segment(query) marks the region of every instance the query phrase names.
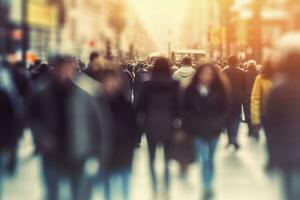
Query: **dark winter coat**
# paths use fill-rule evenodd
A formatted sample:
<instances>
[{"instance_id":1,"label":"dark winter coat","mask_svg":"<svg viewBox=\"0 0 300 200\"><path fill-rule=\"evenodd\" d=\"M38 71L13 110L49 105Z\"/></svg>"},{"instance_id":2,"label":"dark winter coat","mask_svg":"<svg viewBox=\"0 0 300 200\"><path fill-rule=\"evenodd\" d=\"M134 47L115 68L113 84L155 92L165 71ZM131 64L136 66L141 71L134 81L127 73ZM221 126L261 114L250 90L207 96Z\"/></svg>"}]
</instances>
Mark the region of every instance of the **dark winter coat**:
<instances>
[{"instance_id":1,"label":"dark winter coat","mask_svg":"<svg viewBox=\"0 0 300 200\"><path fill-rule=\"evenodd\" d=\"M110 98L109 101L110 109L112 117L112 149L109 160L109 170L118 170L127 169L131 167L135 145L138 139L138 134L136 120L136 116L135 111L132 104L124 97L125 96L121 94Z\"/></svg>"},{"instance_id":2,"label":"dark winter coat","mask_svg":"<svg viewBox=\"0 0 300 200\"><path fill-rule=\"evenodd\" d=\"M16 128L18 123L13 103L11 99L8 94L4 90L0 89L0 122L1 120L0 127L0 151L7 149L10 149L15 147L17 142L18 136Z\"/></svg>"},{"instance_id":3,"label":"dark winter coat","mask_svg":"<svg viewBox=\"0 0 300 200\"><path fill-rule=\"evenodd\" d=\"M200 137L206 140L209 140L219 136L226 124L228 107L228 103L225 91L218 92L212 89L206 97L201 95L196 88L192 87L188 87L184 93L182 109L182 114L183 128L185 132L192 135L196 137Z\"/></svg>"},{"instance_id":4,"label":"dark winter coat","mask_svg":"<svg viewBox=\"0 0 300 200\"><path fill-rule=\"evenodd\" d=\"M171 78L161 78L153 79L144 83L142 86L141 92L137 98L138 98L136 103L138 112L144 115L145 119L143 123L143 126L147 136L150 139L158 141L164 141L172 139L174 132L174 121L178 116L178 108L179 86L179 82L176 81Z\"/></svg>"},{"instance_id":5,"label":"dark winter coat","mask_svg":"<svg viewBox=\"0 0 300 200\"><path fill-rule=\"evenodd\" d=\"M263 122L265 129L270 159L271 162L277 166L284 168L300 168L300 103L300 82L298 78L290 78L279 84L275 84L269 96L266 106L263 118Z\"/></svg>"},{"instance_id":6,"label":"dark winter coat","mask_svg":"<svg viewBox=\"0 0 300 200\"><path fill-rule=\"evenodd\" d=\"M61 89L57 84L54 79L50 81L48 85L38 90L32 95L30 109L30 123L39 152L49 161L67 166L69 165L69 161L78 160L82 160L91 155L99 156L105 160L109 152L110 142L110 117L107 110L107 105L101 94L101 90L93 80L83 74L75 80L69 83L67 88Z\"/></svg>"},{"instance_id":7,"label":"dark winter coat","mask_svg":"<svg viewBox=\"0 0 300 200\"><path fill-rule=\"evenodd\" d=\"M243 102L244 98L245 91L246 87L245 74L242 70L237 67L228 67L223 70L224 73L227 77L229 81L231 89L231 100L230 113L230 117L236 118L241 116L241 106Z\"/></svg>"}]
</instances>

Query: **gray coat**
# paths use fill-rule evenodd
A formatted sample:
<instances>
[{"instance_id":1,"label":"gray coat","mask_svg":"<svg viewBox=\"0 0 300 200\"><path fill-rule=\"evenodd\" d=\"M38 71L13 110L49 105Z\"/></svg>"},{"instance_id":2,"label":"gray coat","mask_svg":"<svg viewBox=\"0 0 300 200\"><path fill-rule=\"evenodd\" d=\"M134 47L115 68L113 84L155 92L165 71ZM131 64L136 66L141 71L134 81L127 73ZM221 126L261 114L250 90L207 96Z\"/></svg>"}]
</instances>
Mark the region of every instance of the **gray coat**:
<instances>
[{"instance_id":1,"label":"gray coat","mask_svg":"<svg viewBox=\"0 0 300 200\"><path fill-rule=\"evenodd\" d=\"M30 111L31 115L30 120L30 125L35 137L35 141L39 151L45 157L55 162L76 161L84 160L90 156L98 156L104 162L109 155L110 139L110 115L108 109L107 103L100 84L83 74L72 81L71 86L63 103L56 100L60 98L55 91L55 81L51 80L48 85L38 91L36 91L31 100ZM61 112L61 108L60 103L63 104L64 112ZM63 113L65 117L58 116ZM64 122L58 120L63 118ZM62 129L60 126L66 126Z\"/></svg>"}]
</instances>

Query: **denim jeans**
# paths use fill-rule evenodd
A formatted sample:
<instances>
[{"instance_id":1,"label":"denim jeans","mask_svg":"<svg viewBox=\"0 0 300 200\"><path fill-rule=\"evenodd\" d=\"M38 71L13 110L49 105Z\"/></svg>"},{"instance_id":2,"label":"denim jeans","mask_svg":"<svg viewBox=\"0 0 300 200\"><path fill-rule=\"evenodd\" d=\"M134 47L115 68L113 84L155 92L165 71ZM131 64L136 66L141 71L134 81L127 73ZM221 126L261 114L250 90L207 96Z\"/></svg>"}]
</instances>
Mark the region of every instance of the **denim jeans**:
<instances>
[{"instance_id":1,"label":"denim jeans","mask_svg":"<svg viewBox=\"0 0 300 200\"><path fill-rule=\"evenodd\" d=\"M204 192L210 192L212 189L214 176L215 172L214 161L215 153L219 138L217 137L208 141L207 141L199 137L195 139L195 148L197 157L202 170L202 181Z\"/></svg>"},{"instance_id":2,"label":"denim jeans","mask_svg":"<svg viewBox=\"0 0 300 200\"><path fill-rule=\"evenodd\" d=\"M227 124L227 130L229 142L230 144L234 144L237 143L238 137L238 132L240 124L240 117L235 118L229 119L229 120Z\"/></svg>"},{"instance_id":3,"label":"denim jeans","mask_svg":"<svg viewBox=\"0 0 300 200\"><path fill-rule=\"evenodd\" d=\"M158 142L148 138L147 137L150 162L149 161L150 172L152 183L152 188L154 193L157 193L157 178L155 169L155 165L156 149L158 145ZM166 141L162 143L164 152L164 185L167 192L170 188L170 172L169 168L170 158L170 151L171 143L170 141Z\"/></svg>"},{"instance_id":4,"label":"denim jeans","mask_svg":"<svg viewBox=\"0 0 300 200\"><path fill-rule=\"evenodd\" d=\"M129 169L122 169L124 170L115 171L108 174L106 178L104 178L104 190L105 200L121 199L120 196L121 195L124 200L129 200L130 198L130 188L131 170ZM116 194L117 196L117 197L115 196Z\"/></svg>"},{"instance_id":5,"label":"denim jeans","mask_svg":"<svg viewBox=\"0 0 300 200\"><path fill-rule=\"evenodd\" d=\"M10 163L13 156L15 155L14 152L8 151L4 151L6 152L0 152L0 199L2 199L4 194L2 193L4 193L3 189L4 185L4 180L6 175L9 174L10 168Z\"/></svg>"},{"instance_id":6,"label":"denim jeans","mask_svg":"<svg viewBox=\"0 0 300 200\"><path fill-rule=\"evenodd\" d=\"M300 198L300 189L299 191L300 185L300 170L285 170L282 172L284 188L284 192L285 200L299 200Z\"/></svg>"},{"instance_id":7,"label":"denim jeans","mask_svg":"<svg viewBox=\"0 0 300 200\"><path fill-rule=\"evenodd\" d=\"M71 194L69 195L71 200L82 200L82 193L81 185L82 187L83 169L83 165L82 163L82 167L79 167L75 170L69 170L63 169L55 163L47 161L46 159L42 159L42 170L44 181L46 193L45 196L46 200L59 200L60 198L60 190L59 190L61 182L65 179L66 179L70 182L70 186Z\"/></svg>"}]
</instances>

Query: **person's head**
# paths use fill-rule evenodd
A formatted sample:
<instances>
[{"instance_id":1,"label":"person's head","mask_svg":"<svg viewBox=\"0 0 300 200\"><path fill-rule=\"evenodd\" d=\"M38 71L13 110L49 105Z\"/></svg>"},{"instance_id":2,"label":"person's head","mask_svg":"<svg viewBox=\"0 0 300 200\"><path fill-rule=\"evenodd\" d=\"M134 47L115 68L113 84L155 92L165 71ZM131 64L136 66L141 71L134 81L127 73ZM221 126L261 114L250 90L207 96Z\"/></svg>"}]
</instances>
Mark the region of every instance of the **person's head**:
<instances>
[{"instance_id":1,"label":"person's head","mask_svg":"<svg viewBox=\"0 0 300 200\"><path fill-rule=\"evenodd\" d=\"M107 95L110 97L114 96L120 92L122 87L122 79L120 74L119 71L110 69L107 69L103 71L102 78L101 83L102 81L103 88Z\"/></svg>"},{"instance_id":2,"label":"person's head","mask_svg":"<svg viewBox=\"0 0 300 200\"><path fill-rule=\"evenodd\" d=\"M237 57L238 56L230 56L228 59L228 65L231 67L236 67L238 65L239 61Z\"/></svg>"},{"instance_id":3,"label":"person's head","mask_svg":"<svg viewBox=\"0 0 300 200\"><path fill-rule=\"evenodd\" d=\"M41 63L38 67L38 71L42 73L44 73L48 71L49 69L49 68L48 64L44 63Z\"/></svg>"},{"instance_id":4,"label":"person's head","mask_svg":"<svg viewBox=\"0 0 300 200\"><path fill-rule=\"evenodd\" d=\"M92 63L98 58L100 57L100 53L97 51L93 51L92 53L91 51L89 58L89 62Z\"/></svg>"},{"instance_id":5,"label":"person's head","mask_svg":"<svg viewBox=\"0 0 300 200\"><path fill-rule=\"evenodd\" d=\"M218 72L216 68L213 64L203 64L198 66L195 74L191 84L194 86L199 85L205 85L205 86L210 88L218 76Z\"/></svg>"},{"instance_id":6,"label":"person's head","mask_svg":"<svg viewBox=\"0 0 300 200\"><path fill-rule=\"evenodd\" d=\"M274 68L270 59L265 59L261 68L260 71L261 76L267 79L272 79L272 78L274 74L275 73Z\"/></svg>"},{"instance_id":7,"label":"person's head","mask_svg":"<svg viewBox=\"0 0 300 200\"><path fill-rule=\"evenodd\" d=\"M33 66L37 68L38 67L42 64L42 60L40 59L36 59L34 62Z\"/></svg>"},{"instance_id":8,"label":"person's head","mask_svg":"<svg viewBox=\"0 0 300 200\"><path fill-rule=\"evenodd\" d=\"M70 56L64 56L58 55L51 59L50 64L53 68L53 73L58 82L63 83L70 81L74 76L76 72L76 59Z\"/></svg>"},{"instance_id":9,"label":"person's head","mask_svg":"<svg viewBox=\"0 0 300 200\"><path fill-rule=\"evenodd\" d=\"M171 76L171 69L168 59L164 57L161 57L157 59L156 60L152 69L152 77L167 77Z\"/></svg>"},{"instance_id":10,"label":"person's head","mask_svg":"<svg viewBox=\"0 0 300 200\"><path fill-rule=\"evenodd\" d=\"M246 64L246 69L249 70L256 70L257 68L257 64L255 60L249 60Z\"/></svg>"},{"instance_id":11,"label":"person's head","mask_svg":"<svg viewBox=\"0 0 300 200\"><path fill-rule=\"evenodd\" d=\"M182 61L182 65L185 66L191 66L192 64L192 59L189 57L187 56L183 58Z\"/></svg>"},{"instance_id":12,"label":"person's head","mask_svg":"<svg viewBox=\"0 0 300 200\"><path fill-rule=\"evenodd\" d=\"M300 33L289 33L281 38L278 43L275 49L275 56L274 69L279 72L283 74L287 75L291 77L295 77L299 78L300 76Z\"/></svg>"},{"instance_id":13,"label":"person's head","mask_svg":"<svg viewBox=\"0 0 300 200\"><path fill-rule=\"evenodd\" d=\"M222 72L222 66L218 64L216 64L214 65L218 72Z\"/></svg>"}]
</instances>

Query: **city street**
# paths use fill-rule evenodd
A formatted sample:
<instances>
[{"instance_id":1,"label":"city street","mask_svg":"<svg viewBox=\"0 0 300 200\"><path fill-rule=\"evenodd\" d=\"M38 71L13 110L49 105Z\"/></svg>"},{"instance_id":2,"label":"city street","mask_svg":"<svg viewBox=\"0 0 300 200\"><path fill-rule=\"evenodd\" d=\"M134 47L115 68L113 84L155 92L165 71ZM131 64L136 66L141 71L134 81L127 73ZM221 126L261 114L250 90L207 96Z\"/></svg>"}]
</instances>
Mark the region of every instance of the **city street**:
<instances>
[{"instance_id":1,"label":"city street","mask_svg":"<svg viewBox=\"0 0 300 200\"><path fill-rule=\"evenodd\" d=\"M226 137L222 136L221 140L218 147L217 157L216 196L216 200L280 200L279 187L279 181L276 175L268 175L263 171L266 160L265 143L263 140L258 144L246 137L246 129L243 123L240 130L240 137L242 148L238 153L226 149ZM32 150L32 145L30 139L30 134L27 133L21 145L20 154L21 160L17 177L11 180L5 181L5 196L4 200L38 200L42 199L42 187L39 166L39 162L38 158L30 159L27 158ZM133 200L152 200L150 186L150 180L148 170L147 154L145 142L143 142L142 148L138 150L135 157L131 195ZM200 199L201 192L201 188L199 184L199 172L196 164L190 168L189 179L185 182L180 181L176 163L172 163L172 179L171 200L178 200L186 199L193 200ZM102 199L100 191L95 190L94 200ZM162 162L157 162L157 168L162 172ZM159 153L158 159L162 160L161 153ZM161 197L164 195L158 195ZM113 199L118 200L118 198Z\"/></svg>"}]
</instances>

